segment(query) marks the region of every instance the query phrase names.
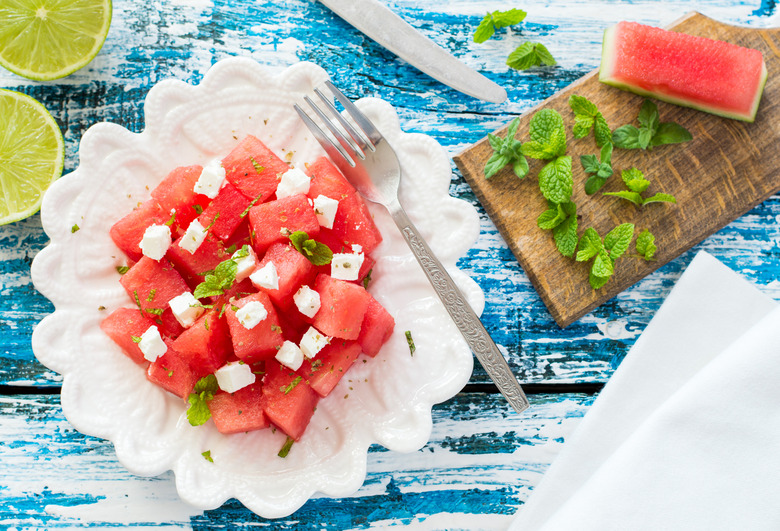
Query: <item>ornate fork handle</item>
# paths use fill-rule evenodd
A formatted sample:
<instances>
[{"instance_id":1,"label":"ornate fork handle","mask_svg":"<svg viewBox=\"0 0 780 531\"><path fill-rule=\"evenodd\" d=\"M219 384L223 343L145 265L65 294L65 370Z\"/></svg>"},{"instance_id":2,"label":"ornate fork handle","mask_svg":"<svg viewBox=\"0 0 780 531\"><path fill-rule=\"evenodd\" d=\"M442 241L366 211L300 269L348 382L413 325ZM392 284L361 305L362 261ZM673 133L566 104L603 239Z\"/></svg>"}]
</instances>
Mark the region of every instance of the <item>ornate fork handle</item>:
<instances>
[{"instance_id":1,"label":"ornate fork handle","mask_svg":"<svg viewBox=\"0 0 780 531\"><path fill-rule=\"evenodd\" d=\"M488 374L512 407L518 412L525 410L529 403L520 385L512 373L510 367L478 317L465 299L456 284L421 236L398 202L388 207L392 217L445 307L472 350Z\"/></svg>"}]
</instances>

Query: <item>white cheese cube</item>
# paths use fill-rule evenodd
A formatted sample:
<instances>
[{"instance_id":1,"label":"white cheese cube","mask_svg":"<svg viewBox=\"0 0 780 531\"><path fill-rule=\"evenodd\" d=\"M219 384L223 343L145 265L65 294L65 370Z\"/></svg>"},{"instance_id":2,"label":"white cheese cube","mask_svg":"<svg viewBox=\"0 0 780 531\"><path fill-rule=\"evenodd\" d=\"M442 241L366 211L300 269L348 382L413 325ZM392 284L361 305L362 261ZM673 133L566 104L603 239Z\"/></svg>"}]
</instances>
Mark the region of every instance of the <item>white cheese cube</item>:
<instances>
[{"instance_id":1,"label":"white cheese cube","mask_svg":"<svg viewBox=\"0 0 780 531\"><path fill-rule=\"evenodd\" d=\"M175 318L184 328L188 328L193 325L196 320L206 311L190 291L185 291L169 301L169 305Z\"/></svg>"},{"instance_id":2,"label":"white cheese cube","mask_svg":"<svg viewBox=\"0 0 780 531\"><path fill-rule=\"evenodd\" d=\"M292 168L281 175L281 179L276 190L276 197L279 199L299 194L306 194L309 190L311 179L302 171L296 168Z\"/></svg>"},{"instance_id":3,"label":"white cheese cube","mask_svg":"<svg viewBox=\"0 0 780 531\"><path fill-rule=\"evenodd\" d=\"M142 334L138 345L146 360L153 362L158 358L164 355L167 351L167 347L160 334L157 326L152 325Z\"/></svg>"},{"instance_id":4,"label":"white cheese cube","mask_svg":"<svg viewBox=\"0 0 780 531\"><path fill-rule=\"evenodd\" d=\"M293 299L300 313L312 319L320 308L321 302L319 293L306 285L304 285L294 294Z\"/></svg>"},{"instance_id":5,"label":"white cheese cube","mask_svg":"<svg viewBox=\"0 0 780 531\"><path fill-rule=\"evenodd\" d=\"M338 200L333 199L323 195L319 195L313 202L313 206L319 225L332 230L339 203Z\"/></svg>"},{"instance_id":6,"label":"white cheese cube","mask_svg":"<svg viewBox=\"0 0 780 531\"><path fill-rule=\"evenodd\" d=\"M330 343L330 337L323 334L313 327L309 327L309 328L300 340L299 346L304 355L308 358L314 358L319 351Z\"/></svg>"},{"instance_id":7,"label":"white cheese cube","mask_svg":"<svg viewBox=\"0 0 780 531\"><path fill-rule=\"evenodd\" d=\"M258 301L250 301L236 311L235 315L241 325L250 331L268 316L268 312L262 303Z\"/></svg>"},{"instance_id":8,"label":"white cheese cube","mask_svg":"<svg viewBox=\"0 0 780 531\"><path fill-rule=\"evenodd\" d=\"M179 246L192 254L194 254L206 238L207 232L197 219L195 219L190 224L179 242Z\"/></svg>"},{"instance_id":9,"label":"white cheese cube","mask_svg":"<svg viewBox=\"0 0 780 531\"><path fill-rule=\"evenodd\" d=\"M249 277L253 285L257 288L265 288L271 290L275 290L279 289L279 278L275 266L273 262L269 262L261 268L256 269Z\"/></svg>"},{"instance_id":10,"label":"white cheese cube","mask_svg":"<svg viewBox=\"0 0 780 531\"><path fill-rule=\"evenodd\" d=\"M233 393L249 385L253 384L256 380L256 376L252 371L250 366L242 362L229 362L214 373L220 388L224 391L229 393Z\"/></svg>"},{"instance_id":11,"label":"white cheese cube","mask_svg":"<svg viewBox=\"0 0 780 531\"><path fill-rule=\"evenodd\" d=\"M172 242L171 233L170 228L166 225L161 225L153 224L146 228L141 241L139 245L144 255L154 260L159 261L166 253Z\"/></svg>"},{"instance_id":12,"label":"white cheese cube","mask_svg":"<svg viewBox=\"0 0 780 531\"><path fill-rule=\"evenodd\" d=\"M225 180L226 173L219 159L215 159L205 165L193 189L195 193L205 195L211 199L215 198Z\"/></svg>"},{"instance_id":13,"label":"white cheese cube","mask_svg":"<svg viewBox=\"0 0 780 531\"><path fill-rule=\"evenodd\" d=\"M331 275L333 278L350 281L358 280L359 272L364 260L364 253L334 253L331 263Z\"/></svg>"},{"instance_id":14,"label":"white cheese cube","mask_svg":"<svg viewBox=\"0 0 780 531\"><path fill-rule=\"evenodd\" d=\"M235 278L235 282L237 283L249 277L256 267L257 265L257 255L251 247L248 247L249 254L244 257L236 259L236 255L241 251L237 251L231 257L236 261L237 267Z\"/></svg>"},{"instance_id":15,"label":"white cheese cube","mask_svg":"<svg viewBox=\"0 0 780 531\"><path fill-rule=\"evenodd\" d=\"M360 254L358 253L362 253L362 246L358 244L352 244L351 248L352 248L353 253Z\"/></svg>"},{"instance_id":16,"label":"white cheese cube","mask_svg":"<svg viewBox=\"0 0 780 531\"><path fill-rule=\"evenodd\" d=\"M282 345L277 352L275 358L281 364L293 370L298 370L302 364L304 357L303 353L299 347L294 343L287 340Z\"/></svg>"}]
</instances>

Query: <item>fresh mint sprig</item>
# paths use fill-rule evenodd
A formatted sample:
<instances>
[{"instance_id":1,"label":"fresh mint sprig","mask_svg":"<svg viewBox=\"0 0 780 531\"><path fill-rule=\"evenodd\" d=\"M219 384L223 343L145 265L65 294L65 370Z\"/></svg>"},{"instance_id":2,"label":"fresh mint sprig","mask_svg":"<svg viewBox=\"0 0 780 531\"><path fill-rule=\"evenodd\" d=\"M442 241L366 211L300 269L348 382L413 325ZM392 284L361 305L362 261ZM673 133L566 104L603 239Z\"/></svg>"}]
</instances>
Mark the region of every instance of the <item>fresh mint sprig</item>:
<instances>
[{"instance_id":1,"label":"fresh mint sprig","mask_svg":"<svg viewBox=\"0 0 780 531\"><path fill-rule=\"evenodd\" d=\"M218 264L214 270L206 273L203 282L197 285L192 295L197 299L222 295L227 290L234 284L237 270L237 260L249 255L249 249L248 245L244 245L241 249L236 252L233 257Z\"/></svg>"},{"instance_id":2,"label":"fresh mint sprig","mask_svg":"<svg viewBox=\"0 0 780 531\"><path fill-rule=\"evenodd\" d=\"M208 407L208 402L213 399L214 395L218 389L218 383L216 378L213 373L198 380L194 387L193 391L188 397L189 406L187 410L187 418L191 425L195 426L199 426L208 421L211 417L211 413Z\"/></svg>"},{"instance_id":3,"label":"fresh mint sprig","mask_svg":"<svg viewBox=\"0 0 780 531\"><path fill-rule=\"evenodd\" d=\"M302 231L295 231L288 236L293 246L315 266L321 266L331 263L333 255L332 250L326 245L309 238L306 232Z\"/></svg>"},{"instance_id":4,"label":"fresh mint sprig","mask_svg":"<svg viewBox=\"0 0 780 531\"><path fill-rule=\"evenodd\" d=\"M595 155L581 155L580 160L581 164L585 172L590 175L585 184L585 190L586 194L591 195L595 193L603 187L607 180L613 173L613 169L611 163L611 159L613 148L611 143L607 143L601 148L600 159Z\"/></svg>"},{"instance_id":5,"label":"fresh mint sprig","mask_svg":"<svg viewBox=\"0 0 780 531\"><path fill-rule=\"evenodd\" d=\"M670 203L676 203L676 199L673 195L664 193L659 193L647 198L643 197L642 194L649 187L650 183L644 176L643 172L633 167L627 170L623 170L621 174L622 179L627 189L616 192L605 192L604 195L618 197L625 199L639 206L642 206L651 203L665 202Z\"/></svg>"},{"instance_id":6,"label":"fresh mint sprig","mask_svg":"<svg viewBox=\"0 0 780 531\"><path fill-rule=\"evenodd\" d=\"M552 230L556 246L561 254L568 257L572 257L576 249L578 241L577 231L578 227L576 204L570 201L556 204L548 201L548 210L544 211L537 219L537 226L544 230Z\"/></svg>"},{"instance_id":7,"label":"fresh mint sprig","mask_svg":"<svg viewBox=\"0 0 780 531\"><path fill-rule=\"evenodd\" d=\"M658 109L655 103L646 99L642 105L637 119L640 124L639 128L630 124L619 127L612 133L612 141L616 147L624 149L641 149L650 150L654 147L661 145L686 142L692 139L691 133L683 127L673 122L660 122Z\"/></svg>"},{"instance_id":8,"label":"fresh mint sprig","mask_svg":"<svg viewBox=\"0 0 780 531\"><path fill-rule=\"evenodd\" d=\"M519 70L526 70L532 67L544 65L547 66L555 66L557 62L549 51L543 44L536 42L526 41L514 50L508 57L506 63L509 67Z\"/></svg>"},{"instance_id":9,"label":"fresh mint sprig","mask_svg":"<svg viewBox=\"0 0 780 531\"><path fill-rule=\"evenodd\" d=\"M488 12L484 17L478 26L473 36L473 41L477 43L483 43L492 37L497 29L514 25L523 21L528 13L519 9L511 9L506 11L498 11Z\"/></svg>"},{"instance_id":10,"label":"fresh mint sprig","mask_svg":"<svg viewBox=\"0 0 780 531\"><path fill-rule=\"evenodd\" d=\"M612 143L612 133L603 115L593 103L583 96L573 95L569 99L569 104L575 115L575 122L573 128L573 133L575 138L584 138L593 130L597 145L601 147Z\"/></svg>"},{"instance_id":11,"label":"fresh mint sprig","mask_svg":"<svg viewBox=\"0 0 780 531\"><path fill-rule=\"evenodd\" d=\"M566 149L566 134L563 119L557 111L548 108L536 112L529 122L529 135L531 140L522 145L522 152L528 157L550 161L539 171L539 188L546 200L559 204L568 203L573 191L572 160L570 156L565 155Z\"/></svg>"},{"instance_id":12,"label":"fresh mint sprig","mask_svg":"<svg viewBox=\"0 0 780 531\"><path fill-rule=\"evenodd\" d=\"M522 152L522 143L515 138L520 119L517 117L509 124L506 137L502 138L489 132L488 137L489 144L493 150L493 153L486 163L484 170L485 178L489 179L506 166L511 164L514 172L517 177L522 179L526 176L529 170L528 162Z\"/></svg>"},{"instance_id":13,"label":"fresh mint sprig","mask_svg":"<svg viewBox=\"0 0 780 531\"><path fill-rule=\"evenodd\" d=\"M579 242L579 250L576 255L576 261L584 262L594 259L589 276L589 281L593 289L599 289L605 285L614 273L616 260L623 256L628 249L633 238L635 226L630 223L624 223L614 228L602 239L596 230L591 227L585 230Z\"/></svg>"}]
</instances>

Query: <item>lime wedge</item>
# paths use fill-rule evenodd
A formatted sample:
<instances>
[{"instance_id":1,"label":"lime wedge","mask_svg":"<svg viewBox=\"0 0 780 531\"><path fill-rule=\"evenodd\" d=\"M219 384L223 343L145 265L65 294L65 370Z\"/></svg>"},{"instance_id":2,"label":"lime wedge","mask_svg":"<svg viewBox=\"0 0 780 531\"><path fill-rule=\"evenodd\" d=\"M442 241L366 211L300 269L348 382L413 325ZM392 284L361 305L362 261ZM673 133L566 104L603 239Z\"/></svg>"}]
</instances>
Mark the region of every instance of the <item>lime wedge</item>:
<instances>
[{"instance_id":1,"label":"lime wedge","mask_svg":"<svg viewBox=\"0 0 780 531\"><path fill-rule=\"evenodd\" d=\"M17 74L30 79L45 81L64 77L83 67L97 55L108 33L112 11L111 0L3 0L0 4L0 65Z\"/></svg>"},{"instance_id":2,"label":"lime wedge","mask_svg":"<svg viewBox=\"0 0 780 531\"><path fill-rule=\"evenodd\" d=\"M62 174L64 159L64 144L61 132L56 122L45 108L36 100L22 93L0 89L0 225L20 220L30 216L40 209L43 194L52 182Z\"/></svg>"}]
</instances>

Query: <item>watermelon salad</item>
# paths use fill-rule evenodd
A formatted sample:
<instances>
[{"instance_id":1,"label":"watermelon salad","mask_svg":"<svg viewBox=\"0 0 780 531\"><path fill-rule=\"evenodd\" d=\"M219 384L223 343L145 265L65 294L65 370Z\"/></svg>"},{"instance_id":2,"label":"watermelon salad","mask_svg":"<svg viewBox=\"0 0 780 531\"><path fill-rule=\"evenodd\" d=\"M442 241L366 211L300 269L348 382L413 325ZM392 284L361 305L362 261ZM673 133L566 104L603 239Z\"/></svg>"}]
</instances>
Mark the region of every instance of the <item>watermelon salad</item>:
<instances>
[{"instance_id":1,"label":"watermelon salad","mask_svg":"<svg viewBox=\"0 0 780 531\"><path fill-rule=\"evenodd\" d=\"M291 167L258 139L248 135L225 158L205 164L175 168L151 192L151 197L111 226L110 237L128 258L128 265L119 267L120 283L136 306L116 309L103 320L100 328L145 372L149 380L189 403L187 417L195 426L212 419L219 432L230 434L275 427L297 442L302 437L320 399L327 397L361 354L374 358L393 332L394 318L367 290L375 250L383 239L363 199L328 159L321 158L303 168Z\"/></svg>"}]
</instances>

